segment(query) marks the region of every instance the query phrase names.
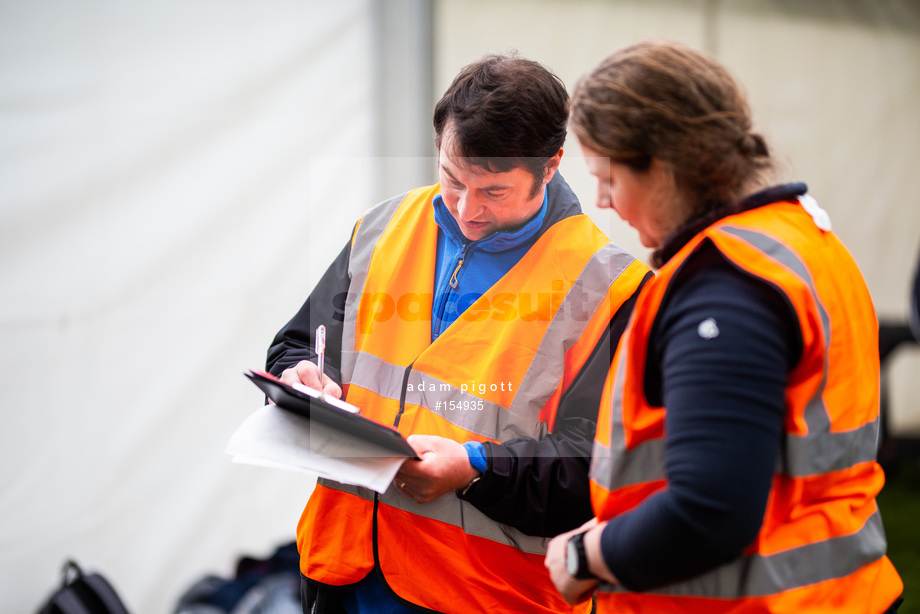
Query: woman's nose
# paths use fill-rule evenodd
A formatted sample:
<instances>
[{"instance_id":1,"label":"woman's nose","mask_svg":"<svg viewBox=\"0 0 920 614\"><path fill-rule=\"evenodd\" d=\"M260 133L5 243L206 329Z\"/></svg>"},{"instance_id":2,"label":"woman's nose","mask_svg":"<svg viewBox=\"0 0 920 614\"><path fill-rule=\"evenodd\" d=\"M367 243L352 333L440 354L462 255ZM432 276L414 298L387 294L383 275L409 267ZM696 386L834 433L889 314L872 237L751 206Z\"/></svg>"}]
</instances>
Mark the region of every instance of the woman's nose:
<instances>
[{"instance_id":1,"label":"woman's nose","mask_svg":"<svg viewBox=\"0 0 920 614\"><path fill-rule=\"evenodd\" d=\"M598 185L598 188L596 198L596 207L603 209L612 209L612 204L609 192L604 185Z\"/></svg>"}]
</instances>

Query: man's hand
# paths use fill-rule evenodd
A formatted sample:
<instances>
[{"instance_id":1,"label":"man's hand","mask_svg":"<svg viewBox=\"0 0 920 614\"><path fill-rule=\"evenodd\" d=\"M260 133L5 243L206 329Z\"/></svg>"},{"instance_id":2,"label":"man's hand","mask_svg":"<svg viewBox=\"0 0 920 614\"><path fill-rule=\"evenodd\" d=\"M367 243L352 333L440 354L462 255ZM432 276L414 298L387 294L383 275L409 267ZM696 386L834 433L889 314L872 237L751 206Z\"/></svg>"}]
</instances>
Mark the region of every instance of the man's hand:
<instances>
[{"instance_id":1,"label":"man's hand","mask_svg":"<svg viewBox=\"0 0 920 614\"><path fill-rule=\"evenodd\" d=\"M421 459L417 461L411 460L404 462L393 481L402 493L419 503L426 503L449 492L466 487L479 473L471 466L466 449L459 443L443 437L424 435L410 435L407 440Z\"/></svg>"},{"instance_id":2,"label":"man's hand","mask_svg":"<svg viewBox=\"0 0 920 614\"><path fill-rule=\"evenodd\" d=\"M600 581L596 579L579 580L570 575L566 566L566 555L567 543L572 536L576 534L597 526L597 519L591 519L579 528L557 536L551 540L548 546L544 564L548 571L555 586L566 602L573 605L584 601L591 597Z\"/></svg>"},{"instance_id":3,"label":"man's hand","mask_svg":"<svg viewBox=\"0 0 920 614\"><path fill-rule=\"evenodd\" d=\"M322 386L320 383L318 366L311 361L303 360L294 366L284 370L281 375L280 379L282 382L292 386L297 385L304 385L320 391L324 394L336 398L342 398L342 388L326 375L323 374Z\"/></svg>"}]
</instances>

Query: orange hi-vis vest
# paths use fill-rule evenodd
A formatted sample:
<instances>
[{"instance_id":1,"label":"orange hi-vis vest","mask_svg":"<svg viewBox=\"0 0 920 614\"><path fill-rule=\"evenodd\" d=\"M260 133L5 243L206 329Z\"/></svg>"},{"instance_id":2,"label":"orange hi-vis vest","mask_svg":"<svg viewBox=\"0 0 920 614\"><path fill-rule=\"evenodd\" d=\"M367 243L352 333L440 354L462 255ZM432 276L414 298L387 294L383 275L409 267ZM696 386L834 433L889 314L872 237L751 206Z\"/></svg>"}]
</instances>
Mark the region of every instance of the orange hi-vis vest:
<instances>
[{"instance_id":1,"label":"orange hi-vis vest","mask_svg":"<svg viewBox=\"0 0 920 614\"><path fill-rule=\"evenodd\" d=\"M542 438L551 431L558 402L600 339L618 307L633 294L648 268L610 243L585 214L564 218L546 230L518 263L432 342L431 326L437 235L432 199L440 190L437 184L385 202L368 211L354 230L349 266L350 288L345 307L342 375L346 401L360 407L364 416L397 428L402 434L430 434L464 442L472 440L500 442L519 437ZM384 583L402 600L440 612L584 612L586 607L569 607L555 590L543 565L546 541L495 522L451 492L427 504L417 504L392 487L382 494L321 478L297 526L302 573L312 580L336 586L356 583L378 566Z\"/></svg>"},{"instance_id":2,"label":"orange hi-vis vest","mask_svg":"<svg viewBox=\"0 0 920 614\"><path fill-rule=\"evenodd\" d=\"M886 540L875 498L885 479L876 459L879 403L878 323L867 287L850 254L832 232L821 230L799 202L774 203L726 217L700 232L661 268L654 279L643 287L611 368L599 416L591 470L592 505L601 522L629 511L668 485L664 464L666 408L650 406L644 391L648 339L676 273L706 240L734 265L781 291L793 309L801 332L802 356L787 378L785 436L760 532L739 558L692 579L644 593L632 593L620 586L603 585L598 598L599 612L704 612L708 614L770 612L881 613L899 597L904 586L886 554Z\"/></svg>"}]
</instances>

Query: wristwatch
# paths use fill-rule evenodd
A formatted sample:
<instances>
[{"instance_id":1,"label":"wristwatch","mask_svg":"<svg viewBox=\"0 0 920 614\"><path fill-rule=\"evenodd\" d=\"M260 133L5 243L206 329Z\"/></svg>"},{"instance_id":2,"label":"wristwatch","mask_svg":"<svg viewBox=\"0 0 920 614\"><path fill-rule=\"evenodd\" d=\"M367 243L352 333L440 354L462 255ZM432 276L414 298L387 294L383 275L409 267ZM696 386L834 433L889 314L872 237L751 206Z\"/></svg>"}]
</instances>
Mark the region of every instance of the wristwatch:
<instances>
[{"instance_id":1,"label":"wristwatch","mask_svg":"<svg viewBox=\"0 0 920 614\"><path fill-rule=\"evenodd\" d=\"M596 576L590 571L584 544L584 540L586 532L582 532L575 535L569 539L566 545L566 570L573 578L581 580L596 578Z\"/></svg>"}]
</instances>

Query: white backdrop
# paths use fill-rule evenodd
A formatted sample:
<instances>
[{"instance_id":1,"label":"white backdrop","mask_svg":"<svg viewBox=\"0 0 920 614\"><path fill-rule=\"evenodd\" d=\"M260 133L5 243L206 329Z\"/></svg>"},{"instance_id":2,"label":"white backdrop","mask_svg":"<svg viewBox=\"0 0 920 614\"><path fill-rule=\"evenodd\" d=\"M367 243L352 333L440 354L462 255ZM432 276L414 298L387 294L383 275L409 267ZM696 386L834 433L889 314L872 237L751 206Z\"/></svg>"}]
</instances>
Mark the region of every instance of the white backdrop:
<instances>
[{"instance_id":1,"label":"white backdrop","mask_svg":"<svg viewBox=\"0 0 920 614\"><path fill-rule=\"evenodd\" d=\"M263 398L241 373L263 366L268 344L346 240L355 217L372 202L374 121L370 1L161 0L157 2L26 2L7 0L0 3L0 395L4 422L0 435L0 612L32 612L56 583L64 558L73 556L86 567L106 573L134 612L169 612L181 592L205 573L231 574L238 555L268 556L277 545L292 540L296 521L314 482L307 476L234 465L222 450L232 431Z\"/></svg>"},{"instance_id":2,"label":"white backdrop","mask_svg":"<svg viewBox=\"0 0 920 614\"><path fill-rule=\"evenodd\" d=\"M182 590L205 573L230 574L239 555L264 556L293 537L294 525L314 481L307 476L233 465L222 449L237 424L263 399L241 372L262 365L271 336L291 316L344 241L359 212L399 184L373 155L382 134L412 120L395 97L382 106L374 90L382 78L374 12L398 0L160 0L156 2L0 0L0 410L0 612L31 612L57 582L60 565L69 555L109 576L134 613L169 612ZM517 50L555 69L569 86L615 47L650 36L668 36L713 51L747 85L756 119L787 165L787 177L806 180L861 265L882 315L904 316L908 277L920 242L920 208L913 178L920 163L920 17L912 0L866 0L843 3L693 0L435 0L435 70L431 96L436 99L460 67L490 51ZM591 213L616 241L644 256L630 229L592 207L593 186L571 142L562 168ZM894 407L902 429L919 429L920 361L908 356L897 365ZM428 80L421 63L390 66L385 78L402 84ZM421 140L430 130L430 108L405 133ZM398 147L391 155L418 155Z\"/></svg>"}]
</instances>

